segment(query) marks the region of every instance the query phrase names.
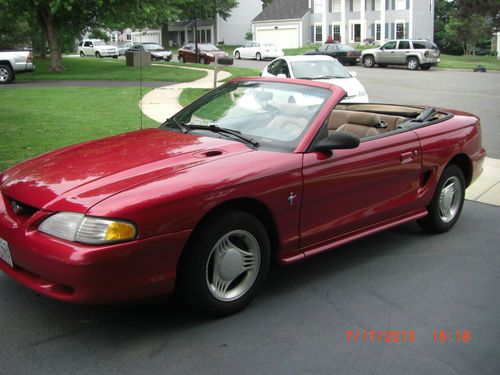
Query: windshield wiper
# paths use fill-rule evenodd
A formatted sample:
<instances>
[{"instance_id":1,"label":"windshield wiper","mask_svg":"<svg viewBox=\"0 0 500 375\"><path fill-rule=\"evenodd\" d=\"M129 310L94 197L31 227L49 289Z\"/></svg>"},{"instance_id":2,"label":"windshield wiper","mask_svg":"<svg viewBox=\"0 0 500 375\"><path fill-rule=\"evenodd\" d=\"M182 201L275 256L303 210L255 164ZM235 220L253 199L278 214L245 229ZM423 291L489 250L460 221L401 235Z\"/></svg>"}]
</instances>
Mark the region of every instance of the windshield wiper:
<instances>
[{"instance_id":1,"label":"windshield wiper","mask_svg":"<svg viewBox=\"0 0 500 375\"><path fill-rule=\"evenodd\" d=\"M169 125L167 124L173 124L184 133L188 133L189 131L189 130L185 125L180 123L177 121L176 121L174 117L168 118L165 122L160 125L160 127L164 127Z\"/></svg>"},{"instance_id":2,"label":"windshield wiper","mask_svg":"<svg viewBox=\"0 0 500 375\"><path fill-rule=\"evenodd\" d=\"M256 148L260 146L258 142L257 142L252 139L242 136L240 131L231 130L226 128L222 128L216 124L201 125L193 124L185 124L184 126L190 130L207 130L215 133L232 135L232 136L241 140L247 143Z\"/></svg>"}]
</instances>

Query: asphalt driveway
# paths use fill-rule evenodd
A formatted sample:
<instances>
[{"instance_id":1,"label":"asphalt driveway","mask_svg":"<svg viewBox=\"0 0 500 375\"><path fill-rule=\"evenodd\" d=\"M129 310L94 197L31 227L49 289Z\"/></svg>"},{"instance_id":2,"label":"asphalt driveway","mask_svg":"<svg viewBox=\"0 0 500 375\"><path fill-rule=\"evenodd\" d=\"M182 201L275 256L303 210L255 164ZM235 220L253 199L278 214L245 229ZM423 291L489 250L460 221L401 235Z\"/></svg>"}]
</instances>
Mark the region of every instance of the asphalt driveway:
<instances>
[{"instance_id":1,"label":"asphalt driveway","mask_svg":"<svg viewBox=\"0 0 500 375\"><path fill-rule=\"evenodd\" d=\"M499 208L466 201L462 217L452 232L435 236L424 235L415 225L407 225L361 240L328 253L285 268L274 268L261 295L243 312L221 320L205 320L186 311L173 302L133 306L89 307L63 304L37 295L0 274L0 330L2 338L0 353L1 373L6 375L35 373L46 374L348 374L500 374L498 339L500 335L500 291ZM415 342L398 343L378 341L378 331L414 331ZM434 341L434 330L444 330L454 341ZM374 342L362 340L364 330L377 332ZM360 333L357 342L349 341L346 330ZM463 339L466 331L470 334L470 342L457 342L457 330Z\"/></svg>"}]
</instances>

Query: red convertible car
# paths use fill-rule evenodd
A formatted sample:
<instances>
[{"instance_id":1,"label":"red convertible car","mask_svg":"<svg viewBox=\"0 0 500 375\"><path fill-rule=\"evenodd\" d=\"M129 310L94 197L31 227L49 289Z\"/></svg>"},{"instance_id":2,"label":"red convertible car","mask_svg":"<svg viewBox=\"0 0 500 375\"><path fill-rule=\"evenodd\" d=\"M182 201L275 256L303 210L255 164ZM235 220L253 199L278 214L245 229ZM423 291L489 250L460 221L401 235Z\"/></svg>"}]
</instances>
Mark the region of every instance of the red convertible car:
<instances>
[{"instance_id":1,"label":"red convertible car","mask_svg":"<svg viewBox=\"0 0 500 375\"><path fill-rule=\"evenodd\" d=\"M241 78L228 83L202 97L169 119L158 128L138 131L67 147L18 164L0 174L0 268L9 276L35 291L59 300L78 303L106 303L175 293L190 306L213 315L231 314L248 304L262 285L273 259L286 265L365 236L414 220L428 232L445 232L455 224L461 213L465 190L481 173L485 152L481 145L480 120L471 114L440 108L379 104L340 104L346 93L339 87L319 82L270 78Z\"/></svg>"}]
</instances>

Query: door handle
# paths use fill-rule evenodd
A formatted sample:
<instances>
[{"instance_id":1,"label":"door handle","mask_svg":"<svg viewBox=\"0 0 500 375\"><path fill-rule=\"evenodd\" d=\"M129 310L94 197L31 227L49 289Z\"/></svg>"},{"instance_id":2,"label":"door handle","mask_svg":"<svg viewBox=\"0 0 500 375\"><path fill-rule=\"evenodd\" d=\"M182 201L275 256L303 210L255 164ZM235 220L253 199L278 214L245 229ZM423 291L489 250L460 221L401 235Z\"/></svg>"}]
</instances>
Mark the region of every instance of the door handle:
<instances>
[{"instance_id":1,"label":"door handle","mask_svg":"<svg viewBox=\"0 0 500 375\"><path fill-rule=\"evenodd\" d=\"M408 163L411 162L418 153L417 151L407 151L409 152L405 152L400 155L400 160L402 164Z\"/></svg>"}]
</instances>

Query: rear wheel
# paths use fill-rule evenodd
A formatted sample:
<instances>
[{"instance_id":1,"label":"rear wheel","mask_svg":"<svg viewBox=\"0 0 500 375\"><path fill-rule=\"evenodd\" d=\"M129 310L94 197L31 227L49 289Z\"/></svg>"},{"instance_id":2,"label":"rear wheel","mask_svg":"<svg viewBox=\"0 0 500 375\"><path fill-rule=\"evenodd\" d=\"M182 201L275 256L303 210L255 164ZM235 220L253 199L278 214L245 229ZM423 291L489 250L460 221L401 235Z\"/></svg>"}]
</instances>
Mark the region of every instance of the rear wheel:
<instances>
[{"instance_id":1,"label":"rear wheel","mask_svg":"<svg viewBox=\"0 0 500 375\"><path fill-rule=\"evenodd\" d=\"M82 51L80 51L80 57L83 57L81 58L85 57L85 53Z\"/></svg>"},{"instance_id":2,"label":"rear wheel","mask_svg":"<svg viewBox=\"0 0 500 375\"><path fill-rule=\"evenodd\" d=\"M428 216L417 221L418 223L425 231L433 233L442 233L447 231L452 228L460 216L464 201L465 193L465 179L462 171L457 165L450 165L445 168L439 181L433 198L428 208Z\"/></svg>"},{"instance_id":3,"label":"rear wheel","mask_svg":"<svg viewBox=\"0 0 500 375\"><path fill-rule=\"evenodd\" d=\"M407 69L410 70L418 70L419 66L419 62L417 58L415 57L409 57L407 60Z\"/></svg>"},{"instance_id":4,"label":"rear wheel","mask_svg":"<svg viewBox=\"0 0 500 375\"><path fill-rule=\"evenodd\" d=\"M370 68L374 67L375 63L373 56L369 55L368 55L363 58L363 65L368 68Z\"/></svg>"},{"instance_id":5,"label":"rear wheel","mask_svg":"<svg viewBox=\"0 0 500 375\"><path fill-rule=\"evenodd\" d=\"M252 300L268 273L270 256L270 242L263 224L252 215L241 211L229 211L223 215L215 218L204 225L191 241L186 253L180 263L178 271L177 294L186 304L198 311L215 316L222 316L234 313L242 309Z\"/></svg>"},{"instance_id":6,"label":"rear wheel","mask_svg":"<svg viewBox=\"0 0 500 375\"><path fill-rule=\"evenodd\" d=\"M256 60L260 61L261 59L262 61L262 56L260 52L257 52L256 55Z\"/></svg>"},{"instance_id":7,"label":"rear wheel","mask_svg":"<svg viewBox=\"0 0 500 375\"><path fill-rule=\"evenodd\" d=\"M96 58L101 58L101 54L98 52L96 52L95 55Z\"/></svg>"},{"instance_id":8,"label":"rear wheel","mask_svg":"<svg viewBox=\"0 0 500 375\"><path fill-rule=\"evenodd\" d=\"M179 62L184 63L185 63L185 60L183 56L179 56L178 58Z\"/></svg>"},{"instance_id":9,"label":"rear wheel","mask_svg":"<svg viewBox=\"0 0 500 375\"><path fill-rule=\"evenodd\" d=\"M12 69L9 65L5 64L0 64L0 84L5 84L11 82L14 78L14 74Z\"/></svg>"},{"instance_id":10,"label":"rear wheel","mask_svg":"<svg viewBox=\"0 0 500 375\"><path fill-rule=\"evenodd\" d=\"M235 58L239 60L241 57L240 58L240 54L237 50L235 53Z\"/></svg>"}]
</instances>

